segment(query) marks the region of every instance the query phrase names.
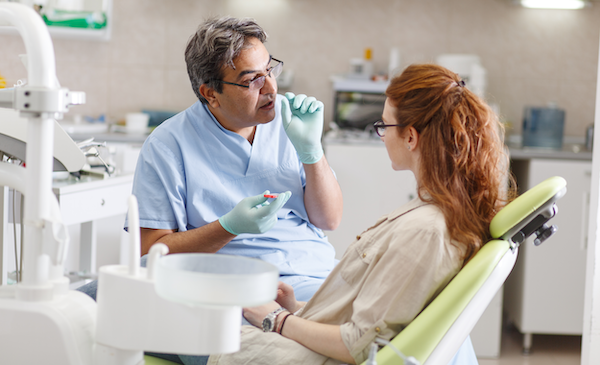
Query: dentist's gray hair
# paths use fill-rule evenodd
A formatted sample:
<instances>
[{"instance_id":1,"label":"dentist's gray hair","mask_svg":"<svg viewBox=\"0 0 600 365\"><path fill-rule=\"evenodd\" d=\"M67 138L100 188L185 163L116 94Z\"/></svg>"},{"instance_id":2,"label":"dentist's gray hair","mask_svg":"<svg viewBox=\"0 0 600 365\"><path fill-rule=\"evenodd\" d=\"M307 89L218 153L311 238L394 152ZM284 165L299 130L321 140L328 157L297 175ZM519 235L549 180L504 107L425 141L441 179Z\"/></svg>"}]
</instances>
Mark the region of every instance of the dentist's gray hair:
<instances>
[{"instance_id":1,"label":"dentist's gray hair","mask_svg":"<svg viewBox=\"0 0 600 365\"><path fill-rule=\"evenodd\" d=\"M248 48L250 38L256 38L263 43L266 41L267 35L264 31L254 20L249 18L239 19L227 16L220 18L212 18L201 24L195 33L189 40L185 52L185 58L188 73L194 93L202 103L207 104L207 100L200 94L199 89L202 84L206 84L220 94L223 88L221 81L225 65L234 68L233 59L237 57L243 49Z\"/></svg>"}]
</instances>

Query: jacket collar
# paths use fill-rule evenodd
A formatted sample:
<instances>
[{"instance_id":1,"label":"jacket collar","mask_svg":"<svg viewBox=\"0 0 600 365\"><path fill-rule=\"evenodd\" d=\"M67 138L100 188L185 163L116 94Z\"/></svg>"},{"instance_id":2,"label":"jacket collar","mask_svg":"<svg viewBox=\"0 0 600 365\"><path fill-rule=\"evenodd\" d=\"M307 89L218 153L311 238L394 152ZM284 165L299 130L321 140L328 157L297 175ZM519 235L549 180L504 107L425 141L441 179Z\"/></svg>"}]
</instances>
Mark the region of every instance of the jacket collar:
<instances>
[{"instance_id":1,"label":"jacket collar","mask_svg":"<svg viewBox=\"0 0 600 365\"><path fill-rule=\"evenodd\" d=\"M393 211L387 215L387 220L393 220L401 216L422 206L428 205L431 204L423 201L418 197L416 197L416 198L407 203Z\"/></svg>"}]
</instances>

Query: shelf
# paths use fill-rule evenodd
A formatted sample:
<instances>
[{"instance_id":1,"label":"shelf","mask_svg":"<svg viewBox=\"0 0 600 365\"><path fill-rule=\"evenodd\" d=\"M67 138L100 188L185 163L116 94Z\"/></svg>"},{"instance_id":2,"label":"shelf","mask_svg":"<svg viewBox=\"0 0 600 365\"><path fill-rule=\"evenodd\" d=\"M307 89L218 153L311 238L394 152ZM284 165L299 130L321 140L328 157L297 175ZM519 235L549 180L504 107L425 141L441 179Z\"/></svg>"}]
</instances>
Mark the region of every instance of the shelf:
<instances>
[{"instance_id":1,"label":"shelf","mask_svg":"<svg viewBox=\"0 0 600 365\"><path fill-rule=\"evenodd\" d=\"M91 29L60 27L51 26L53 27L48 27L50 35L54 39L65 39L86 40L109 41L111 35L110 28L100 29ZM18 31L13 26L0 26L0 34L19 35Z\"/></svg>"},{"instance_id":2,"label":"shelf","mask_svg":"<svg viewBox=\"0 0 600 365\"><path fill-rule=\"evenodd\" d=\"M98 7L106 14L107 19L107 23L106 27L101 29L83 28L77 28L58 26L48 26L49 33L53 39L66 39L81 40L104 41L109 41L111 36L112 20L112 0L97 0L99 3ZM3 22L0 22L0 34L19 35L18 31L12 26Z\"/></svg>"},{"instance_id":3,"label":"shelf","mask_svg":"<svg viewBox=\"0 0 600 365\"><path fill-rule=\"evenodd\" d=\"M371 93L379 93L384 94L389 84L389 81L375 81L358 79L340 78L333 78L333 87L334 91L341 92L348 92Z\"/></svg>"}]
</instances>

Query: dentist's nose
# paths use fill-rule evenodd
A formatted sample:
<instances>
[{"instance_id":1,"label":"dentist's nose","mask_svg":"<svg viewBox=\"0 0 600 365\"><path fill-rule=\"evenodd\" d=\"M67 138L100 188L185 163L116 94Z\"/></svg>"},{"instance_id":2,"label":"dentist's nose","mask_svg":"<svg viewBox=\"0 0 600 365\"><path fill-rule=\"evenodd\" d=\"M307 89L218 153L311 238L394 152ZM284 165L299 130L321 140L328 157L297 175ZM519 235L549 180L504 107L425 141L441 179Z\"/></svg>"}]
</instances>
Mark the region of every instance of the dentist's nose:
<instances>
[{"instance_id":1,"label":"dentist's nose","mask_svg":"<svg viewBox=\"0 0 600 365\"><path fill-rule=\"evenodd\" d=\"M276 79L272 77L268 76L267 76L265 80L265 83L261 89L261 93L264 94L275 94L277 91L277 86Z\"/></svg>"}]
</instances>

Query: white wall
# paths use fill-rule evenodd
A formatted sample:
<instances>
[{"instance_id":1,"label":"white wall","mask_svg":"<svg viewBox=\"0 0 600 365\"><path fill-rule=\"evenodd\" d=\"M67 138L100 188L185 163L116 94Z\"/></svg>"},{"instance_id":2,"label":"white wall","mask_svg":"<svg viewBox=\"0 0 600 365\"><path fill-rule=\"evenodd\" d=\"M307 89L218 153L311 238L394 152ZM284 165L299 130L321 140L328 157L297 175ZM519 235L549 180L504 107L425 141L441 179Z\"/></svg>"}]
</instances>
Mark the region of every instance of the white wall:
<instances>
[{"instance_id":1,"label":"white wall","mask_svg":"<svg viewBox=\"0 0 600 365\"><path fill-rule=\"evenodd\" d=\"M593 122L598 53L598 37L597 26L600 22L600 2L591 8L575 11L522 9L505 0L299 0L114 0L113 38L108 42L83 41L56 39L57 72L60 82L70 89L87 91L87 105L74 108L70 114L78 113L96 115L104 113L119 119L127 112L147 108L184 109L196 100L186 74L183 56L186 41L203 19L215 15L249 16L257 19L270 35L267 46L274 56L285 61L285 67L295 70L295 92L315 95L326 103L327 113L331 118L333 97L329 75L348 71L350 58L362 57L365 47L372 47L375 69L386 71L390 48L400 48L403 64L432 61L441 53L477 53L489 75L488 99L499 104L501 114L519 130L524 105L542 106L551 100L567 110L566 134L583 137L587 126ZM0 35L0 72L11 84L26 74L16 54L25 53L19 36Z\"/></svg>"}]
</instances>

